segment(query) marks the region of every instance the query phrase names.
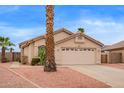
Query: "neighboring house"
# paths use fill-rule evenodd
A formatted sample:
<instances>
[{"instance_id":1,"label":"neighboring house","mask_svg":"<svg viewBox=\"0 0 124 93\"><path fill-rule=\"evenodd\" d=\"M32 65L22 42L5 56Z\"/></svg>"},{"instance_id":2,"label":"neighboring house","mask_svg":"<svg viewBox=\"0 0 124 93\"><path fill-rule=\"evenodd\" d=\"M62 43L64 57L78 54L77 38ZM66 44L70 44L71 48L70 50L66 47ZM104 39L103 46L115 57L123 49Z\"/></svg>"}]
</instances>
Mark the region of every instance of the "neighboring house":
<instances>
[{"instance_id":1,"label":"neighboring house","mask_svg":"<svg viewBox=\"0 0 124 93\"><path fill-rule=\"evenodd\" d=\"M63 28L54 32L55 48L55 59L57 64L100 64L101 62L101 49L103 46L104 45L100 42L88 36L83 33L79 32L75 33L73 33ZM41 47L45 46L45 36L43 35L38 37L37 37L30 40L25 41L21 43L20 42L21 54L23 56L27 56L28 58L28 62L30 63L33 57L38 57L38 48Z\"/></svg>"},{"instance_id":2,"label":"neighboring house","mask_svg":"<svg viewBox=\"0 0 124 93\"><path fill-rule=\"evenodd\" d=\"M121 41L119 42L109 46L107 46L102 49L102 53L106 54L107 56L107 63L124 63L124 41Z\"/></svg>"}]
</instances>

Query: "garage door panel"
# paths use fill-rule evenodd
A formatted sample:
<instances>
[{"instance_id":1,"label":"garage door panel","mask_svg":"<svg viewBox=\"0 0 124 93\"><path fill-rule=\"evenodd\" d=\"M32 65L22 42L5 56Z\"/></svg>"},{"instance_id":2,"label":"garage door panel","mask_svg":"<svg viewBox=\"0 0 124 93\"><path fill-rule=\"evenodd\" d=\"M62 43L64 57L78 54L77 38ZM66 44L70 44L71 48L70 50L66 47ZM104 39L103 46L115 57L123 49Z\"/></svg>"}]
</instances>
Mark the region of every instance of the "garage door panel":
<instances>
[{"instance_id":1,"label":"garage door panel","mask_svg":"<svg viewBox=\"0 0 124 93\"><path fill-rule=\"evenodd\" d=\"M69 49L62 51L62 64L95 64L95 50L91 49L82 49L84 50L80 49L75 49L77 50L73 49L67 50Z\"/></svg>"}]
</instances>

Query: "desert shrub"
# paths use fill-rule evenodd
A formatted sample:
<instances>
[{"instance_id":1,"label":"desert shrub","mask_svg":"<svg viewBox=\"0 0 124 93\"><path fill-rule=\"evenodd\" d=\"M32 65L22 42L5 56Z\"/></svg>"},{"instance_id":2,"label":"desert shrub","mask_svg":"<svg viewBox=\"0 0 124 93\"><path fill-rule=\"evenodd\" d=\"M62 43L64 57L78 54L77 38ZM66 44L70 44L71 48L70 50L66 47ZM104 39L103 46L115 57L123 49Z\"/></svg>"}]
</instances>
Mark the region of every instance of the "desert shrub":
<instances>
[{"instance_id":1,"label":"desert shrub","mask_svg":"<svg viewBox=\"0 0 124 93\"><path fill-rule=\"evenodd\" d=\"M43 47L41 48L39 48L38 55L39 59L40 57L40 62L39 63L40 65L44 65L45 61L45 48Z\"/></svg>"},{"instance_id":2,"label":"desert shrub","mask_svg":"<svg viewBox=\"0 0 124 93\"><path fill-rule=\"evenodd\" d=\"M32 66L37 65L38 65L39 61L40 63L40 58L32 58L31 65L34 65Z\"/></svg>"},{"instance_id":3,"label":"desert shrub","mask_svg":"<svg viewBox=\"0 0 124 93\"><path fill-rule=\"evenodd\" d=\"M26 56L22 56L22 62L20 63L25 64L29 63L28 62L28 57Z\"/></svg>"}]
</instances>

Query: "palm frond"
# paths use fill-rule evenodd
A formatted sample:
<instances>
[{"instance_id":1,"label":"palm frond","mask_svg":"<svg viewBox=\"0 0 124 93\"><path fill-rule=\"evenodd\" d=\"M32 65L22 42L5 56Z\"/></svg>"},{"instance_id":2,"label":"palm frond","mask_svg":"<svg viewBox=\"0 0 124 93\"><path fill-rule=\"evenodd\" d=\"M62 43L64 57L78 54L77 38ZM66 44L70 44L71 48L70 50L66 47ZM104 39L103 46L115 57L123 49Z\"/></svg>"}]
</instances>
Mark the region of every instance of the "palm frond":
<instances>
[{"instance_id":1,"label":"palm frond","mask_svg":"<svg viewBox=\"0 0 124 93\"><path fill-rule=\"evenodd\" d=\"M0 46L3 47L14 46L16 45L11 42L9 37L1 37L0 35Z\"/></svg>"},{"instance_id":2,"label":"palm frond","mask_svg":"<svg viewBox=\"0 0 124 93\"><path fill-rule=\"evenodd\" d=\"M10 46L17 46L15 44L10 42L9 45Z\"/></svg>"}]
</instances>

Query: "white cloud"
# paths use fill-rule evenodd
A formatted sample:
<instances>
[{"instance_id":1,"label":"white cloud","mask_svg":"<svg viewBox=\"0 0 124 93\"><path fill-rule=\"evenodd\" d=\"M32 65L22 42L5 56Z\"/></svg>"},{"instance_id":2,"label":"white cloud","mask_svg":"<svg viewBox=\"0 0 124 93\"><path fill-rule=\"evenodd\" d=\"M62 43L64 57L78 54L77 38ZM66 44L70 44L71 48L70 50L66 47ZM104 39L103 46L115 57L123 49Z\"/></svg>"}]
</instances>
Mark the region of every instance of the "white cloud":
<instances>
[{"instance_id":1,"label":"white cloud","mask_svg":"<svg viewBox=\"0 0 124 93\"><path fill-rule=\"evenodd\" d=\"M95 20L89 19L87 20L82 20L81 24L84 24L86 26L87 30L86 32L99 40L100 40L104 43L107 44L111 44L119 41L124 40L124 22L116 22L113 20L109 21L111 20L106 21L106 20L97 19Z\"/></svg>"},{"instance_id":2,"label":"white cloud","mask_svg":"<svg viewBox=\"0 0 124 93\"><path fill-rule=\"evenodd\" d=\"M102 18L103 17L99 18L95 17L95 18L91 16L84 16L80 17L80 18L76 20L68 21L64 22L63 26L66 28L67 28L72 31L78 31L76 30L80 27L83 27L85 29L85 33L102 42L105 44L112 44L116 42L118 42L122 40L124 40L124 21L115 19L109 17L108 20L106 17ZM59 26L60 25L56 26L59 27Z\"/></svg>"},{"instance_id":3,"label":"white cloud","mask_svg":"<svg viewBox=\"0 0 124 93\"><path fill-rule=\"evenodd\" d=\"M83 20L81 21L88 25L101 26L99 27L108 26L113 26L117 25L117 23L113 21L108 21L96 20Z\"/></svg>"},{"instance_id":4,"label":"white cloud","mask_svg":"<svg viewBox=\"0 0 124 93\"><path fill-rule=\"evenodd\" d=\"M45 34L45 27L36 27L32 28L34 27L30 28L32 27L28 28L23 28L13 27L9 25L0 25L0 36L9 37L10 38L12 42L16 44L15 51L19 51L19 49L18 44L24 41L35 37L43 34L44 32Z\"/></svg>"}]
</instances>

